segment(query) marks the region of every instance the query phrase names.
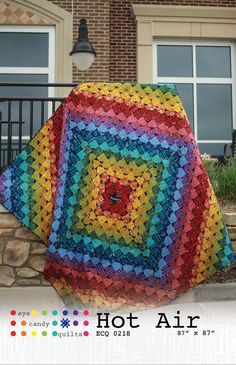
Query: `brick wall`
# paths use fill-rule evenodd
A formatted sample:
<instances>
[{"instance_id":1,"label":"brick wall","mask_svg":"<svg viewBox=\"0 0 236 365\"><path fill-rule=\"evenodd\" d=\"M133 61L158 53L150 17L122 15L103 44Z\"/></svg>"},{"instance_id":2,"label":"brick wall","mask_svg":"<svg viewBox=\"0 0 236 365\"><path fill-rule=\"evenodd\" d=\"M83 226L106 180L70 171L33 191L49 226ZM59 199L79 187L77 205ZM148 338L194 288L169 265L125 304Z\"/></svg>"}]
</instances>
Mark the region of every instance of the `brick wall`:
<instances>
[{"instance_id":1,"label":"brick wall","mask_svg":"<svg viewBox=\"0 0 236 365\"><path fill-rule=\"evenodd\" d=\"M49 0L53 3L64 8L64 9L72 13L72 1L73 3L73 42L75 43L77 39L80 20L83 17L87 19L90 40L93 44L97 52L97 56L94 63L88 71L84 72L80 72L74 66L73 71L73 82L90 81L109 81L110 48L110 0L63 0Z\"/></svg>"}]
</instances>

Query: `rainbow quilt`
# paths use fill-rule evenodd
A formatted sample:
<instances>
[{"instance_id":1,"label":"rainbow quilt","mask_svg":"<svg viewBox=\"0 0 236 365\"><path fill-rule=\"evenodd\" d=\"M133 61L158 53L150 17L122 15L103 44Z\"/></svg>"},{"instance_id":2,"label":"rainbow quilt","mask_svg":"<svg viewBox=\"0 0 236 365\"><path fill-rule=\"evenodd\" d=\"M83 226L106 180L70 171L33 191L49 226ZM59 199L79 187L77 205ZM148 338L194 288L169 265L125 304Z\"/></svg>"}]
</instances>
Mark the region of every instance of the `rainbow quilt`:
<instances>
[{"instance_id":1,"label":"rainbow quilt","mask_svg":"<svg viewBox=\"0 0 236 365\"><path fill-rule=\"evenodd\" d=\"M44 126L0 177L0 201L20 221L38 235L48 247L48 256L45 268L45 277L57 291L67 306L84 307L94 309L140 309L166 304L235 260L235 255L214 193L210 183L189 123L176 89L173 85L156 84L86 83L75 88Z\"/></svg>"}]
</instances>

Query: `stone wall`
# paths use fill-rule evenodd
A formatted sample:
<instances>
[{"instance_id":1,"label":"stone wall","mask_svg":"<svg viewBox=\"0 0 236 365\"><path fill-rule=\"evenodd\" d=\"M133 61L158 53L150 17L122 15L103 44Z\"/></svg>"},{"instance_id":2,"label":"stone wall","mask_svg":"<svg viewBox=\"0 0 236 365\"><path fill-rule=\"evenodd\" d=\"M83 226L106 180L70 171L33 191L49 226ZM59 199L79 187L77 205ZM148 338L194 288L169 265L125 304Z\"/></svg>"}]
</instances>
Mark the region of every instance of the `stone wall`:
<instances>
[{"instance_id":1,"label":"stone wall","mask_svg":"<svg viewBox=\"0 0 236 365\"><path fill-rule=\"evenodd\" d=\"M13 215L9 214L6 209L0 205L0 287L31 286L48 286L51 284L43 278L44 265L46 258L47 247L40 242L39 238L28 229L24 227L15 219Z\"/></svg>"}]
</instances>

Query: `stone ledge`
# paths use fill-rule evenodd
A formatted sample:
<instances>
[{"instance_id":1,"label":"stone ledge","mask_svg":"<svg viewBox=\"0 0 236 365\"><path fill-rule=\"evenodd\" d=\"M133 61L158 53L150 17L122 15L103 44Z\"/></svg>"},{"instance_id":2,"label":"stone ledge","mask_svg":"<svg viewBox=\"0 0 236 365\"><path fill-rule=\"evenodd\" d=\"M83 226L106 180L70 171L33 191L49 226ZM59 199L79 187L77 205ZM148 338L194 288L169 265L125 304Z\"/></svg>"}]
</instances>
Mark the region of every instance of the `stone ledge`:
<instances>
[{"instance_id":1,"label":"stone ledge","mask_svg":"<svg viewBox=\"0 0 236 365\"><path fill-rule=\"evenodd\" d=\"M236 282L229 282L227 283L202 284L200 285L194 289L193 288L194 292L195 301L200 302L205 301L226 300L235 300L236 298Z\"/></svg>"},{"instance_id":2,"label":"stone ledge","mask_svg":"<svg viewBox=\"0 0 236 365\"><path fill-rule=\"evenodd\" d=\"M236 282L229 282L227 283L202 284L200 284L187 292L180 297L173 301L173 304L177 303L192 302L206 302L215 301L232 300L236 300Z\"/></svg>"}]
</instances>

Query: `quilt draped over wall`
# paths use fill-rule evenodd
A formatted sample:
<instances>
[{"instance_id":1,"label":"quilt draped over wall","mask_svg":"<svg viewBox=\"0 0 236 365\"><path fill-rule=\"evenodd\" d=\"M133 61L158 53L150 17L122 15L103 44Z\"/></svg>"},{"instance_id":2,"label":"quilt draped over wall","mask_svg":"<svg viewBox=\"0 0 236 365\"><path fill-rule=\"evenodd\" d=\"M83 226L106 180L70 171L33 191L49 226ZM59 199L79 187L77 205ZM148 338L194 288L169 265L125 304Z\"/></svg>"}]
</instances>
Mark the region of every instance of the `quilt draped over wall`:
<instances>
[{"instance_id":1,"label":"quilt draped over wall","mask_svg":"<svg viewBox=\"0 0 236 365\"><path fill-rule=\"evenodd\" d=\"M231 242L190 126L178 94L174 85L155 84L87 83L75 88L52 116L26 147L0 176L0 202L20 221L34 232L48 247L48 256L45 268L45 277L57 291L68 306L96 309L139 309L166 304L234 261L235 257Z\"/></svg>"}]
</instances>

